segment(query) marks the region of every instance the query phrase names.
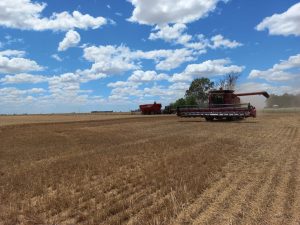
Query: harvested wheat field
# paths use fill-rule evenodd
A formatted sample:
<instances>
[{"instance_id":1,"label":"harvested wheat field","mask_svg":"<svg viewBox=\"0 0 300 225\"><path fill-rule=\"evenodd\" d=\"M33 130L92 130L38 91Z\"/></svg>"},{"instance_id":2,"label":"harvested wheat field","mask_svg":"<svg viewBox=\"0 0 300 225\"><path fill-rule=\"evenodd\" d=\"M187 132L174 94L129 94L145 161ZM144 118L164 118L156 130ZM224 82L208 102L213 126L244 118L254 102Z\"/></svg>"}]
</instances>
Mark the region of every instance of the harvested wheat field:
<instances>
[{"instance_id":1,"label":"harvested wheat field","mask_svg":"<svg viewBox=\"0 0 300 225\"><path fill-rule=\"evenodd\" d=\"M184 119L173 116L139 117L60 123L9 125L0 127L0 224L142 224L300 224L300 114L259 114L258 118L235 122L206 122L202 119Z\"/></svg>"}]
</instances>

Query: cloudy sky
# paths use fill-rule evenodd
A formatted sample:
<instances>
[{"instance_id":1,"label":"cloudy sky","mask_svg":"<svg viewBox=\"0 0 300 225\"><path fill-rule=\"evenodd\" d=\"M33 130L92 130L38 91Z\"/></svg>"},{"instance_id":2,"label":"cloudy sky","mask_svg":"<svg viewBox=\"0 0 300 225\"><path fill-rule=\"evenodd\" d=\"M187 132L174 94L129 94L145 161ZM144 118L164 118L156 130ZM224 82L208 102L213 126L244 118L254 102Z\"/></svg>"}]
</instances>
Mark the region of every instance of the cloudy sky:
<instances>
[{"instance_id":1,"label":"cloudy sky","mask_svg":"<svg viewBox=\"0 0 300 225\"><path fill-rule=\"evenodd\" d=\"M167 104L182 96L192 80L199 77L207 77L214 81L228 73L237 72L242 74L238 86L238 90L249 91L265 90L271 93L279 94L286 93L300 94L300 2L292 0L253 0L249 1L237 0L76 0L69 1L65 0L1 0L0 5L0 113L34 113L87 112L93 110L103 110L126 111L138 108L138 104L156 101Z\"/></svg>"}]
</instances>

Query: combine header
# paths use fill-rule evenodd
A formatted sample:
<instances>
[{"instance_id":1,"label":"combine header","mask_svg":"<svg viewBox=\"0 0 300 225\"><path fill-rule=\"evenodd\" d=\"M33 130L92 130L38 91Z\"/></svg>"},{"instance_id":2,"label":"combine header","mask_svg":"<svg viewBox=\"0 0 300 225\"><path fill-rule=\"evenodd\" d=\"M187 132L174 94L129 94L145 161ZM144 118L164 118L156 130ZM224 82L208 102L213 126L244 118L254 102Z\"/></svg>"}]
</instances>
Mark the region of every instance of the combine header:
<instances>
[{"instance_id":1,"label":"combine header","mask_svg":"<svg viewBox=\"0 0 300 225\"><path fill-rule=\"evenodd\" d=\"M209 91L209 100L208 107L190 106L177 107L177 116L184 117L204 117L207 121L211 121L215 119L219 120L223 119L232 120L243 119L249 117L256 117L256 108L249 103L241 104L239 96L258 95L264 95L267 99L270 95L266 92L259 92L243 93L235 94L233 90L224 90L220 89L220 90Z\"/></svg>"}]
</instances>

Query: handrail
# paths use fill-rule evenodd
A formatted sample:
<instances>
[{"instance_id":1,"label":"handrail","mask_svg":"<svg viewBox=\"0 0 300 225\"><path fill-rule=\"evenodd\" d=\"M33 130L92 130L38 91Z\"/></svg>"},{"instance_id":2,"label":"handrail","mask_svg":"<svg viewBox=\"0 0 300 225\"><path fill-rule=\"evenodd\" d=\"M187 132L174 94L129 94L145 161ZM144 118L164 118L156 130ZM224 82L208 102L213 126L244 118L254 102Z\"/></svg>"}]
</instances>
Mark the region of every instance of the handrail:
<instances>
[{"instance_id":1,"label":"handrail","mask_svg":"<svg viewBox=\"0 0 300 225\"><path fill-rule=\"evenodd\" d=\"M223 108L221 107L228 108L236 108L247 107L251 106L250 103L242 103L238 104L209 104L206 106L193 105L189 105L181 106L177 107L177 109L194 108L200 109L203 108Z\"/></svg>"}]
</instances>

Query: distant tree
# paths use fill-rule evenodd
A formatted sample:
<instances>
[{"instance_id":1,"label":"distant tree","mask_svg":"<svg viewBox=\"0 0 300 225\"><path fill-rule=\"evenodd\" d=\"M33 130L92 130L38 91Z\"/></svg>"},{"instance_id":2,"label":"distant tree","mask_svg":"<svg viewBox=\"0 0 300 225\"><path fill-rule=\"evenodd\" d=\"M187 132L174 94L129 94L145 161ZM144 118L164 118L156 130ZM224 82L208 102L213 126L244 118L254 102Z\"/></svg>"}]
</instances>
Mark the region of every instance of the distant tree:
<instances>
[{"instance_id":1,"label":"distant tree","mask_svg":"<svg viewBox=\"0 0 300 225\"><path fill-rule=\"evenodd\" d=\"M214 86L214 82L211 82L210 79L206 78L198 78L194 80L193 80L189 88L186 92L185 94L185 98L188 99L194 100L196 101L194 102L199 104L207 102L208 98L208 93Z\"/></svg>"},{"instance_id":2,"label":"distant tree","mask_svg":"<svg viewBox=\"0 0 300 225\"><path fill-rule=\"evenodd\" d=\"M188 96L190 97L186 97L185 100L186 105L197 105L197 102L195 96Z\"/></svg>"},{"instance_id":3,"label":"distant tree","mask_svg":"<svg viewBox=\"0 0 300 225\"><path fill-rule=\"evenodd\" d=\"M228 73L230 74L226 74L224 78L220 79L217 86L220 86L218 87L226 90L234 90L236 86L237 81L241 75L240 73Z\"/></svg>"}]
</instances>

